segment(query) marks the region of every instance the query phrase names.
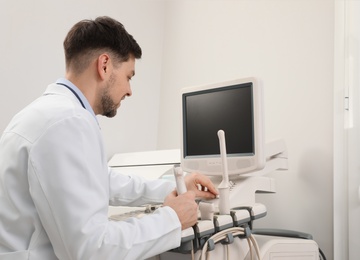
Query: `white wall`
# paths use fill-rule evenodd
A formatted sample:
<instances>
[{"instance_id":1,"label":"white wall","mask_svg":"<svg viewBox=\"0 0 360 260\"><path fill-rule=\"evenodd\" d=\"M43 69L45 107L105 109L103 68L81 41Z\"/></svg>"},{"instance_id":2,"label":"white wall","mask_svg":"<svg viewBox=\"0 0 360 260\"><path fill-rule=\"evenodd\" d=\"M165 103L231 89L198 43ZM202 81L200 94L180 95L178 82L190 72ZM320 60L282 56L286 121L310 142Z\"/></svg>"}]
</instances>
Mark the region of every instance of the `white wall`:
<instances>
[{"instance_id":1,"label":"white wall","mask_svg":"<svg viewBox=\"0 0 360 260\"><path fill-rule=\"evenodd\" d=\"M26 105L43 93L47 85L54 82L58 78L64 76L64 59L62 43L72 25L82 19L94 18L101 15L107 15L119 20L140 44L143 50L143 58L136 63L136 75L132 81L133 96L123 103L117 117L110 120L99 116L99 121L103 132L109 158L116 152L124 152L155 149L157 142L157 132L161 70L163 27L163 1L132 0L122 1L109 0L105 1L85 0L46 1L38 0L32 1L20 0L18 1L2 1L0 6L0 26L1 30L0 53L2 60L0 64L1 91L0 100L0 133L4 130L13 115Z\"/></svg>"},{"instance_id":2,"label":"white wall","mask_svg":"<svg viewBox=\"0 0 360 260\"><path fill-rule=\"evenodd\" d=\"M179 90L183 87L249 76L257 76L263 80L265 92L266 134L268 140L280 137L284 138L288 146L289 158L289 171L271 174L276 178L277 195L259 195L257 199L268 207L268 216L257 222L256 226L290 229L311 233L330 260L333 254L332 229L332 192L333 112L334 2L326 0L306 1L301 0L293 1L184 1L166 1L166 21L159 133L159 148L178 148L180 132L180 107Z\"/></svg>"}]
</instances>

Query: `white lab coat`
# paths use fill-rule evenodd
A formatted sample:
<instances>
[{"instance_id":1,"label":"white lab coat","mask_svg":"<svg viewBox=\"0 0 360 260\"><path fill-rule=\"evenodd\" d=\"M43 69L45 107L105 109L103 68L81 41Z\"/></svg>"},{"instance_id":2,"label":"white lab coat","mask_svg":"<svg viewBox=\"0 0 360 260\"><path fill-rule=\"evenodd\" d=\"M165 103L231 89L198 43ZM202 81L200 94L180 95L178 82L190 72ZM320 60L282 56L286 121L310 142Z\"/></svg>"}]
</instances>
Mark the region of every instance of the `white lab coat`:
<instances>
[{"instance_id":1,"label":"white lab coat","mask_svg":"<svg viewBox=\"0 0 360 260\"><path fill-rule=\"evenodd\" d=\"M100 129L94 116L82 107L75 96L63 86L52 84L47 89L44 95L35 101L15 116L1 137L0 146L0 260L13 260L32 259L37 260L66 259L144 259L180 245L181 233L181 225L175 212L169 207L161 208L154 213L141 219L130 219L125 222L108 221L108 205L139 205L145 202L161 202L168 193L174 188L174 184L161 180L146 181L138 177L117 174L108 168Z\"/></svg>"}]
</instances>

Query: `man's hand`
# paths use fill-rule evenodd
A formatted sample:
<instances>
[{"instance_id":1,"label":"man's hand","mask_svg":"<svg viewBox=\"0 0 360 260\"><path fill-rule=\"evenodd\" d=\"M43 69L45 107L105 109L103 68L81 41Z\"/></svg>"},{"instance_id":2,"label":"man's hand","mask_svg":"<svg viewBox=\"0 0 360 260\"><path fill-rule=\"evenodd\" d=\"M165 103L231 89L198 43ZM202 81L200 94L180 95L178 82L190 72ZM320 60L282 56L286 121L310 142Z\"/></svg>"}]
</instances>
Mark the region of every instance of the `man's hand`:
<instances>
[{"instance_id":1,"label":"man's hand","mask_svg":"<svg viewBox=\"0 0 360 260\"><path fill-rule=\"evenodd\" d=\"M197 212L198 205L195 201L195 194L193 191L189 191L185 193L178 196L177 195L176 191L174 191L168 195L165 200L163 206L168 206L172 208L176 213L179 219L182 226L182 230L191 227L196 224L198 215Z\"/></svg>"},{"instance_id":2,"label":"man's hand","mask_svg":"<svg viewBox=\"0 0 360 260\"><path fill-rule=\"evenodd\" d=\"M185 176L185 183L188 191L193 191L195 194L195 198L214 199L218 194L218 192L211 180L206 176L198 173L192 173Z\"/></svg>"},{"instance_id":3,"label":"man's hand","mask_svg":"<svg viewBox=\"0 0 360 260\"><path fill-rule=\"evenodd\" d=\"M198 215L198 206L194 199L197 198L214 199L218 193L218 192L211 180L207 176L197 173L188 174L184 179L187 190L187 192L179 195L177 194L176 190L171 193L167 196L163 205L171 207L176 213L180 221L182 226L182 230L191 227L196 224Z\"/></svg>"}]
</instances>

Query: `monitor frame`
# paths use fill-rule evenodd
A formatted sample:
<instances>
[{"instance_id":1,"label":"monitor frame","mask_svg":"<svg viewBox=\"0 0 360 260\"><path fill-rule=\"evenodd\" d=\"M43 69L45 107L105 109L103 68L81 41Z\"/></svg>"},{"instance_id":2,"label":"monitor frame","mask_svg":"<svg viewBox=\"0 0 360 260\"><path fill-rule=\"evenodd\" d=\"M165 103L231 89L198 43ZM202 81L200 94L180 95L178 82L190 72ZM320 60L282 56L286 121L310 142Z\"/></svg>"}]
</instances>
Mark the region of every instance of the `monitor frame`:
<instances>
[{"instance_id":1,"label":"monitor frame","mask_svg":"<svg viewBox=\"0 0 360 260\"><path fill-rule=\"evenodd\" d=\"M209 176L222 176L222 163L220 154L213 154L189 156L185 155L186 149L186 129L185 110L186 97L200 93L218 91L232 87L237 88L234 86L243 87L251 85L252 97L253 144L254 153L250 154L246 153L242 154L227 154L228 172L229 176L244 174L263 169L266 163L265 148L264 114L263 93L263 88L260 80L254 77L250 77L248 78L244 78L198 86L189 87L181 89L181 166L185 172L199 172Z\"/></svg>"}]
</instances>

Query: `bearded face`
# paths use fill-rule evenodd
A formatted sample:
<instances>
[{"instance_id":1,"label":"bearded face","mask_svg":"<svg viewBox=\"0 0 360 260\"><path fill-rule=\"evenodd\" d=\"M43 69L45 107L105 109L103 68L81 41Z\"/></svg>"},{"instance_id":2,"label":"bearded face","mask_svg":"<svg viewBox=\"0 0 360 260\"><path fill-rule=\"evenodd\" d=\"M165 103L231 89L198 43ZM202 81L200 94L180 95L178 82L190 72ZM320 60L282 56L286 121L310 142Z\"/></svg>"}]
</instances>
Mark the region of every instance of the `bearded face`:
<instances>
[{"instance_id":1,"label":"bearded face","mask_svg":"<svg viewBox=\"0 0 360 260\"><path fill-rule=\"evenodd\" d=\"M116 115L118 107L119 107L120 103L116 104L112 99L110 94L110 90L116 85L116 80L114 74L112 73L109 79L109 81L103 92L101 97L102 115L103 115L110 118L114 117Z\"/></svg>"}]
</instances>

